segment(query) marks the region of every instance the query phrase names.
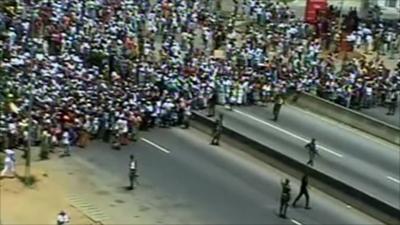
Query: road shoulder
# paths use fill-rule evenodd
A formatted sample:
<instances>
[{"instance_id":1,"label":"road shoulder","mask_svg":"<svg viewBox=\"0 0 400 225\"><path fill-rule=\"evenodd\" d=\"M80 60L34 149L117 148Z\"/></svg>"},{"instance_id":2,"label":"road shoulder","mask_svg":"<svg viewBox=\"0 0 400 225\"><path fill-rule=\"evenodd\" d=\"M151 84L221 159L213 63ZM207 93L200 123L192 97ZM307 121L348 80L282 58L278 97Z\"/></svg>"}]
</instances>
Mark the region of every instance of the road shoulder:
<instances>
[{"instance_id":1,"label":"road shoulder","mask_svg":"<svg viewBox=\"0 0 400 225\"><path fill-rule=\"evenodd\" d=\"M0 182L0 216L2 224L55 224L57 215L62 210L68 213L73 224L97 224L68 202L67 197L68 190L58 183L62 177L56 176L51 172L52 168L51 164L44 162L38 162L33 165L32 173L37 179L37 181L33 187L29 188L23 185L18 178L3 178ZM22 175L24 171L24 166L17 166L17 172Z\"/></svg>"}]
</instances>

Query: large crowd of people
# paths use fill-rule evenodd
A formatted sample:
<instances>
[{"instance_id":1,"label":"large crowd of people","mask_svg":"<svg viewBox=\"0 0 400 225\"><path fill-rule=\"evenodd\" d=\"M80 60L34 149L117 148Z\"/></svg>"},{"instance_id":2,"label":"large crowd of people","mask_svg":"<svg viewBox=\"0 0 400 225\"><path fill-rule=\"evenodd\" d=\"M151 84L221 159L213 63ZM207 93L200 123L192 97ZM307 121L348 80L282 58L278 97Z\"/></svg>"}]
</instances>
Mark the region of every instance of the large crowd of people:
<instances>
[{"instance_id":1,"label":"large crowd of people","mask_svg":"<svg viewBox=\"0 0 400 225\"><path fill-rule=\"evenodd\" d=\"M26 146L28 138L28 127L32 127L32 142L50 150L57 145L66 146L65 155L69 155L71 145L86 146L92 137L124 144L131 140L135 140L138 130L160 126L164 127L180 125L186 126L191 110L205 108L213 98L221 105L245 105L272 102L275 96L293 91L305 91L316 94L346 106L367 107L394 101L400 88L400 64L396 70L387 70L381 60L354 59L346 63L341 70L337 69L335 53L339 52L342 38L337 36L337 16L333 11L314 26L301 21L286 4L270 1L248 0L233 0L232 13L228 19L220 10L221 0L187 0L183 1L167 0L49 0L43 1L27 0L18 2L18 7L7 7L0 15L0 25L2 109L0 113L0 141L2 149ZM368 53L379 51L399 50L399 31L353 20L346 40L353 49L361 49ZM239 29L237 19L240 15L250 21L245 29Z\"/></svg>"}]
</instances>

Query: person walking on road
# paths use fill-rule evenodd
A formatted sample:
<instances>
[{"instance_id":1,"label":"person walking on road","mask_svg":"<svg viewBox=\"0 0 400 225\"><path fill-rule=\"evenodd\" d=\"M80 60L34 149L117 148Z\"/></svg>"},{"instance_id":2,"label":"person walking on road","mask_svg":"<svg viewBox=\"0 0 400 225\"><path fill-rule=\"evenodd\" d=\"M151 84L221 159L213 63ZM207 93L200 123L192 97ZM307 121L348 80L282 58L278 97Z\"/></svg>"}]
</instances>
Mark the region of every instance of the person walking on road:
<instances>
[{"instance_id":1,"label":"person walking on road","mask_svg":"<svg viewBox=\"0 0 400 225\"><path fill-rule=\"evenodd\" d=\"M306 174L304 174L301 181L300 191L298 195L295 199L293 203L292 202L292 207L296 207L296 204L300 198L304 195L305 195L306 200L306 204L305 209L311 209L309 205L309 200L308 183L308 175Z\"/></svg>"},{"instance_id":2,"label":"person walking on road","mask_svg":"<svg viewBox=\"0 0 400 225\"><path fill-rule=\"evenodd\" d=\"M307 165L313 166L314 161L315 157L315 156L319 154L316 147L316 142L315 138L312 138L311 142L305 145L305 148L308 149L309 153L309 162L308 160Z\"/></svg>"},{"instance_id":3,"label":"person walking on road","mask_svg":"<svg viewBox=\"0 0 400 225\"><path fill-rule=\"evenodd\" d=\"M282 106L284 102L283 98L279 93L275 98L275 103L273 109L273 113L274 117L273 120L276 121L278 120L279 114L281 109L281 105Z\"/></svg>"},{"instance_id":4,"label":"person walking on road","mask_svg":"<svg viewBox=\"0 0 400 225\"><path fill-rule=\"evenodd\" d=\"M219 116L219 119L216 120L216 124L212 135L212 139L210 144L213 145L219 145L219 142L223 126L223 116L221 113Z\"/></svg>"},{"instance_id":5,"label":"person walking on road","mask_svg":"<svg viewBox=\"0 0 400 225\"><path fill-rule=\"evenodd\" d=\"M286 213L287 215L287 208L288 208L291 197L291 193L290 195L291 189L290 184L290 180L286 178L286 179L282 181L282 189L280 203L279 216L283 218L287 218Z\"/></svg>"},{"instance_id":6,"label":"person walking on road","mask_svg":"<svg viewBox=\"0 0 400 225\"><path fill-rule=\"evenodd\" d=\"M129 190L133 190L134 189L134 185L135 179L137 175L137 162L134 158L134 155L131 154L130 156L129 169Z\"/></svg>"}]
</instances>

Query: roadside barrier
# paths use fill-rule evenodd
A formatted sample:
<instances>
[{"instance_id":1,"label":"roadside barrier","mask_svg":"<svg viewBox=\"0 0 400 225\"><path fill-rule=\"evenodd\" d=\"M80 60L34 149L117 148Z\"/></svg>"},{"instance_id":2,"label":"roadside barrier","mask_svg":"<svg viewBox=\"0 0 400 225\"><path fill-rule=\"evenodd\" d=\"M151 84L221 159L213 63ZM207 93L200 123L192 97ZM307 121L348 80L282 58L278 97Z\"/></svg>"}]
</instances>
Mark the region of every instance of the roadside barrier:
<instances>
[{"instance_id":1,"label":"roadside barrier","mask_svg":"<svg viewBox=\"0 0 400 225\"><path fill-rule=\"evenodd\" d=\"M307 93L300 93L294 94L288 98L288 103L301 108L305 109L322 116L328 117L334 120L347 125L355 128L367 133L385 140L394 144L400 145L400 128L394 126L361 113L331 102L327 100L321 98Z\"/></svg>"},{"instance_id":2,"label":"roadside barrier","mask_svg":"<svg viewBox=\"0 0 400 225\"><path fill-rule=\"evenodd\" d=\"M260 159L276 168L300 179L302 175L306 172L310 175L312 186L313 186L359 210L364 212L377 219L387 224L391 224L396 225L400 224L400 209L380 200L375 197L360 191L353 187L343 182L306 165L303 163L283 154L240 133L227 127L223 127L221 140L234 146L241 150L246 152ZM192 114L192 121L191 126L196 129L208 134L211 134L216 122L197 111Z\"/></svg>"}]
</instances>

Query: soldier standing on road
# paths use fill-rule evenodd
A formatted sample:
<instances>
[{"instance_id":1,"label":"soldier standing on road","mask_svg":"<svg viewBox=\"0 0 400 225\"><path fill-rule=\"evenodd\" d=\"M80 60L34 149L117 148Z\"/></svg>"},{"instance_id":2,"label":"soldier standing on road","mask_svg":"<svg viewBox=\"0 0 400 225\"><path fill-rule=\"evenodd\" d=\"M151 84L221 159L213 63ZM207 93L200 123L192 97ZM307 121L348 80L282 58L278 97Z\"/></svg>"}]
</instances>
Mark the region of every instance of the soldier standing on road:
<instances>
[{"instance_id":1,"label":"soldier standing on road","mask_svg":"<svg viewBox=\"0 0 400 225\"><path fill-rule=\"evenodd\" d=\"M185 108L184 109L183 115L182 128L186 129L189 128L190 124L190 120L191 112L190 104L186 104Z\"/></svg>"},{"instance_id":2,"label":"soldier standing on road","mask_svg":"<svg viewBox=\"0 0 400 225\"><path fill-rule=\"evenodd\" d=\"M207 109L208 107L208 112L207 116L209 117L213 117L215 114L215 108L217 101L217 93L214 91L208 100Z\"/></svg>"},{"instance_id":3,"label":"soldier standing on road","mask_svg":"<svg viewBox=\"0 0 400 225\"><path fill-rule=\"evenodd\" d=\"M309 201L308 184L308 175L306 174L304 174L302 178L301 184L300 191L298 195L292 204L293 207L296 207L296 204L299 199L304 195L305 195L306 200L306 204L305 209L312 209L309 206Z\"/></svg>"},{"instance_id":4,"label":"soldier standing on road","mask_svg":"<svg viewBox=\"0 0 400 225\"><path fill-rule=\"evenodd\" d=\"M279 216L283 218L287 218L286 216L288 205L289 207L289 202L291 198L290 192L291 190L290 185L290 181L289 179L285 179L281 184L282 184L282 190L280 203Z\"/></svg>"},{"instance_id":5,"label":"soldier standing on road","mask_svg":"<svg viewBox=\"0 0 400 225\"><path fill-rule=\"evenodd\" d=\"M134 182L137 175L137 162L134 158L134 155L130 155L129 170L129 180L130 184L129 186L129 190L133 190L134 188Z\"/></svg>"},{"instance_id":6,"label":"soldier standing on road","mask_svg":"<svg viewBox=\"0 0 400 225\"><path fill-rule=\"evenodd\" d=\"M282 106L284 102L283 98L279 93L275 98L275 103L273 109L273 113L274 117L273 120L276 121L278 120L279 114L281 109L281 105Z\"/></svg>"},{"instance_id":7,"label":"soldier standing on road","mask_svg":"<svg viewBox=\"0 0 400 225\"><path fill-rule=\"evenodd\" d=\"M396 110L398 98L398 95L395 89L394 89L389 93L389 97L388 112L385 114L390 115L394 115Z\"/></svg>"},{"instance_id":8,"label":"soldier standing on road","mask_svg":"<svg viewBox=\"0 0 400 225\"><path fill-rule=\"evenodd\" d=\"M307 165L309 165L313 166L314 159L317 154L318 156L318 152L316 146L316 145L315 141L316 142L315 138L312 138L311 142L305 145L305 148L309 150L309 162L308 160Z\"/></svg>"},{"instance_id":9,"label":"soldier standing on road","mask_svg":"<svg viewBox=\"0 0 400 225\"><path fill-rule=\"evenodd\" d=\"M221 135L223 124L223 116L221 113L219 116L219 119L216 120L216 124L213 132L212 139L210 144L213 145L219 145L219 140Z\"/></svg>"}]
</instances>

